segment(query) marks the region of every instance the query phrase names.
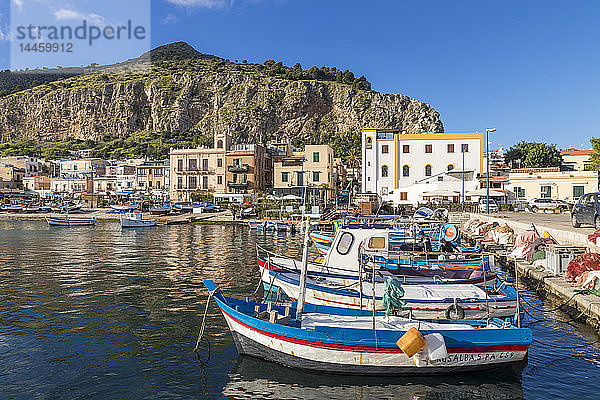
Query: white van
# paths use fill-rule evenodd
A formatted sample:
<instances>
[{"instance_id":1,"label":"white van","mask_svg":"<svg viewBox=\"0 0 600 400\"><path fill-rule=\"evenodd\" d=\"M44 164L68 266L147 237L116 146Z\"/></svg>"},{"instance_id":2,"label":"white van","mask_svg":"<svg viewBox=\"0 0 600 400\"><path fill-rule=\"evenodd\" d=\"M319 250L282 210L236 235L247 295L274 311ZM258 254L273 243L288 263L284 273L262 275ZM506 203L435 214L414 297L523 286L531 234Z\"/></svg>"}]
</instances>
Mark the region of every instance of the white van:
<instances>
[{"instance_id":1,"label":"white van","mask_svg":"<svg viewBox=\"0 0 600 400\"><path fill-rule=\"evenodd\" d=\"M479 212L482 213L486 213L487 211L487 198L481 198L479 202ZM490 197L489 202L489 212L491 213L495 213L499 211L497 203L492 199Z\"/></svg>"}]
</instances>

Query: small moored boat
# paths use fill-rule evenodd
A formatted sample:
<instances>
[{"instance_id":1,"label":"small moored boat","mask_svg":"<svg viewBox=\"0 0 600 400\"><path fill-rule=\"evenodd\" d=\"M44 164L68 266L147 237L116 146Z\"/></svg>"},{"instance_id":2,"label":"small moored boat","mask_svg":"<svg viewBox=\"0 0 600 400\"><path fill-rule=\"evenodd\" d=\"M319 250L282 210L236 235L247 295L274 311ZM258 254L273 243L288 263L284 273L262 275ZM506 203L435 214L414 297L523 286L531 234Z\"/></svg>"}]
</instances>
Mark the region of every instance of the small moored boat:
<instances>
[{"instance_id":1,"label":"small moored boat","mask_svg":"<svg viewBox=\"0 0 600 400\"><path fill-rule=\"evenodd\" d=\"M95 225L97 221L96 218L70 218L68 214L63 217L59 217L47 216L46 220L49 226L91 226Z\"/></svg>"},{"instance_id":2,"label":"small moored boat","mask_svg":"<svg viewBox=\"0 0 600 400\"><path fill-rule=\"evenodd\" d=\"M532 340L531 329L514 327L510 322L497 319L486 321L459 321L443 320L419 321L393 316L375 315L365 310L341 310L331 307L304 305L302 314L297 313L295 306L278 306L225 297L212 281L203 281L221 311L233 336L236 347L239 353L279 363L289 367L336 373L368 375L416 375L449 374L464 371L479 371L518 363L525 359Z\"/></svg>"},{"instance_id":3,"label":"small moored boat","mask_svg":"<svg viewBox=\"0 0 600 400\"><path fill-rule=\"evenodd\" d=\"M156 225L156 220L143 220L141 212L134 212L130 213L126 213L125 215L121 215L120 220L122 228L135 228L152 227Z\"/></svg>"}]
</instances>

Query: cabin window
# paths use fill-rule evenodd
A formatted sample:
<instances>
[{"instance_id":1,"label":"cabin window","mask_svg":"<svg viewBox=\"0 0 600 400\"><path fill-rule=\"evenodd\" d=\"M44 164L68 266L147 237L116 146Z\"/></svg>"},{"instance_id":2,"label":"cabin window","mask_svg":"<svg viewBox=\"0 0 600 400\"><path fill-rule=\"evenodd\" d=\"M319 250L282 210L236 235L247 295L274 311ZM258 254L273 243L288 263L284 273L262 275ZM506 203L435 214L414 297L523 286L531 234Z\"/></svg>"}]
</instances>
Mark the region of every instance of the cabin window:
<instances>
[{"instance_id":1,"label":"cabin window","mask_svg":"<svg viewBox=\"0 0 600 400\"><path fill-rule=\"evenodd\" d=\"M350 250L352 246L354 240L354 236L350 233L346 232L341 235L341 236L338 243L337 248L338 253L342 255L347 255Z\"/></svg>"},{"instance_id":2,"label":"cabin window","mask_svg":"<svg viewBox=\"0 0 600 400\"><path fill-rule=\"evenodd\" d=\"M385 247L385 237L371 237L368 244L369 248L374 249L384 249Z\"/></svg>"}]
</instances>

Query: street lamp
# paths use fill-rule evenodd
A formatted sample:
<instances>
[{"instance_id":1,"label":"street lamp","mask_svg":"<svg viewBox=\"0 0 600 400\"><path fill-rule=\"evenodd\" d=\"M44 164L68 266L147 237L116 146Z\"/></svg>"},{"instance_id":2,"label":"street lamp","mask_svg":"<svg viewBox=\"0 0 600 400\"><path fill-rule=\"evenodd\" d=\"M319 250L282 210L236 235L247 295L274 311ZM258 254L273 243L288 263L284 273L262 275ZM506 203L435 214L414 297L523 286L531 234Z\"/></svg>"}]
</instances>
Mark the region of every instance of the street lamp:
<instances>
[{"instance_id":1,"label":"street lamp","mask_svg":"<svg viewBox=\"0 0 600 400\"><path fill-rule=\"evenodd\" d=\"M489 214L489 133L494 132L496 132L496 128L488 128L490 129L486 129L486 214Z\"/></svg>"}]
</instances>

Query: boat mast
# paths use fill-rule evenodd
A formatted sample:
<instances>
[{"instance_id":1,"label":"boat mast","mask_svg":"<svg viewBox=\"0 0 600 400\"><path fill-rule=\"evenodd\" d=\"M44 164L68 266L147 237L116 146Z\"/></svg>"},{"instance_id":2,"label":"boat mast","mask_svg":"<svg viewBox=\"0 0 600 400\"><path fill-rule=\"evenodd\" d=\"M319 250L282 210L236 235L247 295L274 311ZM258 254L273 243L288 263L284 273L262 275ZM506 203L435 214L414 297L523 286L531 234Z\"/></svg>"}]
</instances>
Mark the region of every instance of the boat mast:
<instances>
[{"instance_id":1,"label":"boat mast","mask_svg":"<svg viewBox=\"0 0 600 400\"><path fill-rule=\"evenodd\" d=\"M303 251L302 263L300 276L299 289L299 293L297 305L296 318L300 321L305 300L305 296L307 276L308 262L309 238L309 225L307 224L304 232L305 234L304 238Z\"/></svg>"}]
</instances>

